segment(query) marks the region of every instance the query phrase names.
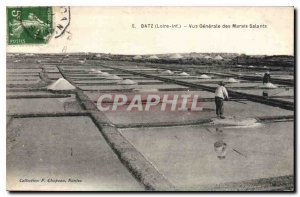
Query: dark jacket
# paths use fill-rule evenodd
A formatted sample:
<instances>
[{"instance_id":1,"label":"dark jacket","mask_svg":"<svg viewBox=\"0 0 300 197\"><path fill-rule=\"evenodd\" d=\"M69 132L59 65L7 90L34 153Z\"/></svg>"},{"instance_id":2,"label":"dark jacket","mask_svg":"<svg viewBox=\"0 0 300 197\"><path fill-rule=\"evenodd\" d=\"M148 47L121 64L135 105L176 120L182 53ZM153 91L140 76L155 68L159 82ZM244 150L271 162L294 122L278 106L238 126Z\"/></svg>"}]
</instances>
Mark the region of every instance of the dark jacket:
<instances>
[{"instance_id":1,"label":"dark jacket","mask_svg":"<svg viewBox=\"0 0 300 197\"><path fill-rule=\"evenodd\" d=\"M263 83L269 83L271 78L270 74L266 73L265 72L263 79Z\"/></svg>"}]
</instances>

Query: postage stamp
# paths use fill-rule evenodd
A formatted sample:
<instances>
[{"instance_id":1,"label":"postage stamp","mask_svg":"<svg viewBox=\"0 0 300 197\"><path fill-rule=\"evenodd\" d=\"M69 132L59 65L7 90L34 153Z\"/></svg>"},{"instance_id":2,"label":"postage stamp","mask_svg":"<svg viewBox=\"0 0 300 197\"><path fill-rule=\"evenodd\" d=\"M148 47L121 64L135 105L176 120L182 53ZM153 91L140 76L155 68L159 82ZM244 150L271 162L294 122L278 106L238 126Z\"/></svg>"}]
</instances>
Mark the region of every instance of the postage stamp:
<instances>
[{"instance_id":1,"label":"postage stamp","mask_svg":"<svg viewBox=\"0 0 300 197\"><path fill-rule=\"evenodd\" d=\"M9 45L32 44L42 44L47 43L51 36L53 32L53 14L52 7L7 7L7 41Z\"/></svg>"}]
</instances>

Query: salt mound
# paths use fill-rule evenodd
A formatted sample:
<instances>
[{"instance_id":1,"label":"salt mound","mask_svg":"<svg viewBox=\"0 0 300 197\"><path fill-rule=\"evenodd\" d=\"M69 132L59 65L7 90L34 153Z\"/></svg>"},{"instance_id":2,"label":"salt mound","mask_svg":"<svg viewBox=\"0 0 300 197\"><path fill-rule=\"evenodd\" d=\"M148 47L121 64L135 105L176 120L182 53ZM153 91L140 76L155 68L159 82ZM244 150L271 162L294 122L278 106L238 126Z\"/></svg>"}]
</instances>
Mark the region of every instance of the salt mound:
<instances>
[{"instance_id":1,"label":"salt mound","mask_svg":"<svg viewBox=\"0 0 300 197\"><path fill-rule=\"evenodd\" d=\"M65 79L63 78L59 78L59 79L47 87L47 89L52 90L70 90L77 89L74 86Z\"/></svg>"},{"instance_id":2,"label":"salt mound","mask_svg":"<svg viewBox=\"0 0 300 197\"><path fill-rule=\"evenodd\" d=\"M189 76L189 74L185 72L183 72L178 75L182 76Z\"/></svg>"},{"instance_id":3,"label":"salt mound","mask_svg":"<svg viewBox=\"0 0 300 197\"><path fill-rule=\"evenodd\" d=\"M112 75L106 72L100 72L102 73L97 73L100 75L104 77L107 77Z\"/></svg>"},{"instance_id":4,"label":"salt mound","mask_svg":"<svg viewBox=\"0 0 300 197\"><path fill-rule=\"evenodd\" d=\"M212 120L212 124L217 125L232 126L236 126L251 127L256 125L257 124L257 120L254 118L244 118L228 117L224 118L226 119L221 119L213 118Z\"/></svg>"},{"instance_id":5,"label":"salt mound","mask_svg":"<svg viewBox=\"0 0 300 197\"><path fill-rule=\"evenodd\" d=\"M109 76L105 79L116 80L121 80L122 78L116 75L111 75L113 76Z\"/></svg>"},{"instance_id":6,"label":"salt mound","mask_svg":"<svg viewBox=\"0 0 300 197\"><path fill-rule=\"evenodd\" d=\"M171 75L175 73L169 70L166 70L160 73L165 74Z\"/></svg>"},{"instance_id":7,"label":"salt mound","mask_svg":"<svg viewBox=\"0 0 300 197\"><path fill-rule=\"evenodd\" d=\"M203 57L206 59L211 59L213 57L207 56Z\"/></svg>"},{"instance_id":8,"label":"salt mound","mask_svg":"<svg viewBox=\"0 0 300 197\"><path fill-rule=\"evenodd\" d=\"M105 72L100 71L102 70L90 69L90 72L93 73L99 74L103 74Z\"/></svg>"},{"instance_id":9,"label":"salt mound","mask_svg":"<svg viewBox=\"0 0 300 197\"><path fill-rule=\"evenodd\" d=\"M278 87L271 83L266 83L265 85L264 83L264 88L273 89L277 88Z\"/></svg>"},{"instance_id":10,"label":"salt mound","mask_svg":"<svg viewBox=\"0 0 300 197\"><path fill-rule=\"evenodd\" d=\"M218 55L213 59L218 60L223 60L223 57L219 55Z\"/></svg>"},{"instance_id":11,"label":"salt mound","mask_svg":"<svg viewBox=\"0 0 300 197\"><path fill-rule=\"evenodd\" d=\"M206 75L207 74L202 74L202 76L201 74L199 78L204 79L211 79L211 77Z\"/></svg>"},{"instance_id":12,"label":"salt mound","mask_svg":"<svg viewBox=\"0 0 300 197\"><path fill-rule=\"evenodd\" d=\"M249 68L253 68L255 67L251 65L249 66L247 67Z\"/></svg>"},{"instance_id":13,"label":"salt mound","mask_svg":"<svg viewBox=\"0 0 300 197\"><path fill-rule=\"evenodd\" d=\"M232 83L238 83L239 81L233 78L229 78L227 82Z\"/></svg>"},{"instance_id":14,"label":"salt mound","mask_svg":"<svg viewBox=\"0 0 300 197\"><path fill-rule=\"evenodd\" d=\"M94 72L99 74L103 74L104 73L100 70L96 70L98 71L94 71Z\"/></svg>"},{"instance_id":15,"label":"salt mound","mask_svg":"<svg viewBox=\"0 0 300 197\"><path fill-rule=\"evenodd\" d=\"M174 54L169 57L171 59L179 59L183 58L183 56L179 54Z\"/></svg>"},{"instance_id":16,"label":"salt mound","mask_svg":"<svg viewBox=\"0 0 300 197\"><path fill-rule=\"evenodd\" d=\"M138 55L137 55L132 58L136 60L138 59L142 59L142 56Z\"/></svg>"},{"instance_id":17,"label":"salt mound","mask_svg":"<svg viewBox=\"0 0 300 197\"><path fill-rule=\"evenodd\" d=\"M137 83L137 82L134 81L129 79L124 79L126 80L123 80L119 82L118 83L118 84L123 85L133 85Z\"/></svg>"},{"instance_id":18,"label":"salt mound","mask_svg":"<svg viewBox=\"0 0 300 197\"><path fill-rule=\"evenodd\" d=\"M237 67L242 67L242 65L237 65Z\"/></svg>"},{"instance_id":19,"label":"salt mound","mask_svg":"<svg viewBox=\"0 0 300 197\"><path fill-rule=\"evenodd\" d=\"M155 55L153 55L148 58L150 59L160 59Z\"/></svg>"}]
</instances>

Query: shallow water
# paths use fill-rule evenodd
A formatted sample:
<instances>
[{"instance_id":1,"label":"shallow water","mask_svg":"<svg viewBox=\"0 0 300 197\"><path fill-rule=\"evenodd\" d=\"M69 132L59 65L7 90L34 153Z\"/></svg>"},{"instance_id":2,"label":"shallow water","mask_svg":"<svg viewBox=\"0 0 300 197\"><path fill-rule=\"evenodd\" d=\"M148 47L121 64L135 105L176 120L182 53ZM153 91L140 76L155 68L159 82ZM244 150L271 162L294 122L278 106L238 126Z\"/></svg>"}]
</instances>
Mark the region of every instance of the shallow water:
<instances>
[{"instance_id":1,"label":"shallow water","mask_svg":"<svg viewBox=\"0 0 300 197\"><path fill-rule=\"evenodd\" d=\"M164 128L149 128L127 129L121 129L122 134L161 172L176 186L187 189L190 187L196 188L201 185L243 181L246 180L280 176L293 174L293 122L280 123L275 123L265 124L261 127L255 128L219 128L211 127L191 126ZM218 159L218 154L214 149L215 142L222 142L226 143L226 150L225 159Z\"/></svg>"}]
</instances>

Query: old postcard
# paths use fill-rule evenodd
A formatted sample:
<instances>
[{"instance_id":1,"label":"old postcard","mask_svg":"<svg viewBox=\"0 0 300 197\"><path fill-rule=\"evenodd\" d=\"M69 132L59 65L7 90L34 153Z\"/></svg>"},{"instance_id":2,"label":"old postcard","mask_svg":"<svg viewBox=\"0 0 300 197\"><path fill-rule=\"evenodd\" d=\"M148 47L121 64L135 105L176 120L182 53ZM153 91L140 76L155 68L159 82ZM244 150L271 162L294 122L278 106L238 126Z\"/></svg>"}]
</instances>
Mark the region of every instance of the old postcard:
<instances>
[{"instance_id":1,"label":"old postcard","mask_svg":"<svg viewBox=\"0 0 300 197\"><path fill-rule=\"evenodd\" d=\"M8 191L294 191L295 168L294 129L295 102L294 95L295 70L294 61L294 7L288 7L70 7L66 6L56 7L13 6L6 8L6 118L6 186Z\"/></svg>"}]
</instances>

